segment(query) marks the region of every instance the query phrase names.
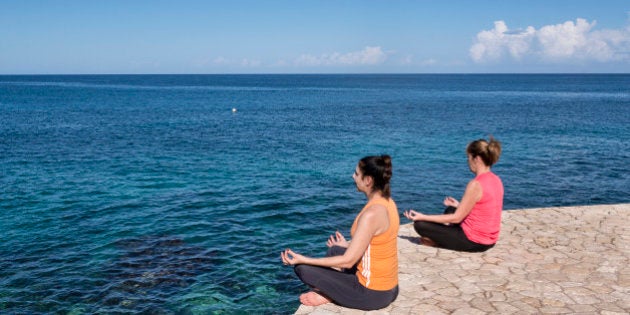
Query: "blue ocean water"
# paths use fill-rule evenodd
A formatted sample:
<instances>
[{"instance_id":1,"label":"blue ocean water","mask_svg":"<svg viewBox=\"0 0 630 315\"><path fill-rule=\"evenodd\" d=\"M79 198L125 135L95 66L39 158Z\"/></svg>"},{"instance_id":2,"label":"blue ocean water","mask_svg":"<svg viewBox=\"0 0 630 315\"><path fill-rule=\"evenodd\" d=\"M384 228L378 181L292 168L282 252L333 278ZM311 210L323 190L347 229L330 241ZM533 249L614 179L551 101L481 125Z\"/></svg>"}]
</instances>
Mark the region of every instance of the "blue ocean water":
<instances>
[{"instance_id":1,"label":"blue ocean water","mask_svg":"<svg viewBox=\"0 0 630 315\"><path fill-rule=\"evenodd\" d=\"M465 145L472 140L493 135L503 143L503 155L494 170L505 181L505 209L630 202L630 75L557 75L216 75L0 76L0 313L152 313L156 314L293 313L299 305L296 295L306 290L289 268L281 265L279 254L286 246L309 255L323 255L327 236L338 229L347 236L353 218L364 203L364 196L356 192L351 176L358 159L366 155L386 153L393 157L394 171L391 189L401 211L409 208L438 213L445 195L460 196L471 175L466 166Z\"/></svg>"}]
</instances>

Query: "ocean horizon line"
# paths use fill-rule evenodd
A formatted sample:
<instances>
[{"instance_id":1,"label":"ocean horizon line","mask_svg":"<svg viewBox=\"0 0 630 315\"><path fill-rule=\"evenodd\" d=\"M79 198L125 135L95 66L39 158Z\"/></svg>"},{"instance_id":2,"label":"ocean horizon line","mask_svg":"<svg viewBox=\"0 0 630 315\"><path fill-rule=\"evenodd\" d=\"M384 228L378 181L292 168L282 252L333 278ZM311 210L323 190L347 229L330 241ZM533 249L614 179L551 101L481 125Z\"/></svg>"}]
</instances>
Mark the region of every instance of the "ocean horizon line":
<instances>
[{"instance_id":1,"label":"ocean horizon line","mask_svg":"<svg viewBox=\"0 0 630 315\"><path fill-rule=\"evenodd\" d=\"M630 75L630 72L437 72L433 73L397 72L346 72L340 73L334 72L310 73L288 72L286 73L44 73L0 74L0 76L293 76L297 75L302 76L319 76L323 75L330 76L343 76L347 75L358 76L381 75L398 75L403 76L426 75L509 75Z\"/></svg>"}]
</instances>

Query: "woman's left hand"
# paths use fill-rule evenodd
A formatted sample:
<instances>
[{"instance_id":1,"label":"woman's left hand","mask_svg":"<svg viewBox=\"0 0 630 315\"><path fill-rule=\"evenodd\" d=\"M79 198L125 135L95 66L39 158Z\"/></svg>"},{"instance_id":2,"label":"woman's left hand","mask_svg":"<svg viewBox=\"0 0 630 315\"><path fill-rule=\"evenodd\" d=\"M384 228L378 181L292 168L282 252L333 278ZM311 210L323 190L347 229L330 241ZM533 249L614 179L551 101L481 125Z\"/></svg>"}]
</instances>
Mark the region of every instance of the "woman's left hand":
<instances>
[{"instance_id":1,"label":"woman's left hand","mask_svg":"<svg viewBox=\"0 0 630 315\"><path fill-rule=\"evenodd\" d=\"M454 198L449 196L444 199L443 204L448 207L449 206L451 206L457 208L459 205L459 201L458 201Z\"/></svg>"},{"instance_id":2,"label":"woman's left hand","mask_svg":"<svg viewBox=\"0 0 630 315\"><path fill-rule=\"evenodd\" d=\"M342 234L338 231L336 231L335 234L330 236L327 242L327 246L330 247L334 246L338 246L347 248L349 244L349 243Z\"/></svg>"},{"instance_id":3,"label":"woman's left hand","mask_svg":"<svg viewBox=\"0 0 630 315\"><path fill-rule=\"evenodd\" d=\"M285 251L281 252L281 258L283 262L284 265L295 265L300 263L305 260L303 255L298 254L287 248Z\"/></svg>"}]
</instances>

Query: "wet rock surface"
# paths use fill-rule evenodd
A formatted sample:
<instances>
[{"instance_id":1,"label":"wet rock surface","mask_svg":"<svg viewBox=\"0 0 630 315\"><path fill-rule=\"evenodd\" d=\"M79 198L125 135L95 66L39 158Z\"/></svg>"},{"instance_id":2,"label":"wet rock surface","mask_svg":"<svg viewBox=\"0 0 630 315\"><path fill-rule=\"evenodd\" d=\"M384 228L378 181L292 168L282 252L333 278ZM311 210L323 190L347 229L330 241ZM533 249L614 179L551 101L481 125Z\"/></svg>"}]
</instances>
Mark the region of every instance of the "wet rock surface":
<instances>
[{"instance_id":1,"label":"wet rock surface","mask_svg":"<svg viewBox=\"0 0 630 315\"><path fill-rule=\"evenodd\" d=\"M170 236L145 236L147 237L131 238L117 241L115 245L120 254L112 263L103 270L110 280L100 293L94 298L106 309L113 307L119 310L136 311L143 311L155 313L161 313L162 307L168 303L169 297L180 290L193 284L197 276L212 270L215 261L214 254L207 249L186 244L183 240Z\"/></svg>"}]
</instances>

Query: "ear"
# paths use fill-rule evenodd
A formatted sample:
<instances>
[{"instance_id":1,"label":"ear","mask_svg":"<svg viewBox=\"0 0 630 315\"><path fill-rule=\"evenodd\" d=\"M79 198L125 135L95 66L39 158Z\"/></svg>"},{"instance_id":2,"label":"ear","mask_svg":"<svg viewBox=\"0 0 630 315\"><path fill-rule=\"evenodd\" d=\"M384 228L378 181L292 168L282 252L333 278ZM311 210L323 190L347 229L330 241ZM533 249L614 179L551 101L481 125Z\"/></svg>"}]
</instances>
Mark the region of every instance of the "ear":
<instances>
[{"instance_id":1,"label":"ear","mask_svg":"<svg viewBox=\"0 0 630 315\"><path fill-rule=\"evenodd\" d=\"M476 158L475 156L474 162L477 168L483 167L486 166L485 163L481 157L482 156L477 156Z\"/></svg>"},{"instance_id":2,"label":"ear","mask_svg":"<svg viewBox=\"0 0 630 315\"><path fill-rule=\"evenodd\" d=\"M372 177L370 176L364 176L364 178L363 179L366 185L366 186L370 187L372 186L374 181Z\"/></svg>"}]
</instances>

